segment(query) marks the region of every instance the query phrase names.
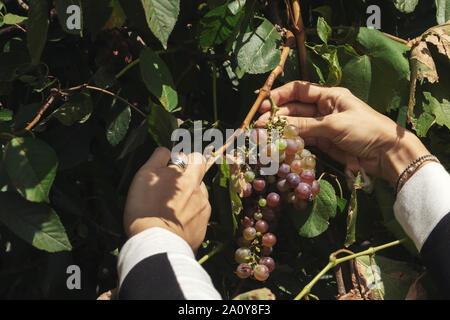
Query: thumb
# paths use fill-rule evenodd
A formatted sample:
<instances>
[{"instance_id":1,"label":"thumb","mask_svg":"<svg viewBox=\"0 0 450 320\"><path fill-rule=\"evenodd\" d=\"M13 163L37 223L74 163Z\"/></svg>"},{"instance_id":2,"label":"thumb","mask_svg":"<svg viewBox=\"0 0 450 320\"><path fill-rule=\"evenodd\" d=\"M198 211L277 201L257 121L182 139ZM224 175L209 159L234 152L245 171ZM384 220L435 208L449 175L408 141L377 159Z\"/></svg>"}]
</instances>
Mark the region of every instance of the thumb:
<instances>
[{"instance_id":1,"label":"thumb","mask_svg":"<svg viewBox=\"0 0 450 320\"><path fill-rule=\"evenodd\" d=\"M299 133L301 137L319 137L331 139L336 136L337 132L334 126L332 121L330 121L329 117L326 116L322 117L317 117L313 118L309 117L283 117L288 123L295 126L299 129Z\"/></svg>"}]
</instances>

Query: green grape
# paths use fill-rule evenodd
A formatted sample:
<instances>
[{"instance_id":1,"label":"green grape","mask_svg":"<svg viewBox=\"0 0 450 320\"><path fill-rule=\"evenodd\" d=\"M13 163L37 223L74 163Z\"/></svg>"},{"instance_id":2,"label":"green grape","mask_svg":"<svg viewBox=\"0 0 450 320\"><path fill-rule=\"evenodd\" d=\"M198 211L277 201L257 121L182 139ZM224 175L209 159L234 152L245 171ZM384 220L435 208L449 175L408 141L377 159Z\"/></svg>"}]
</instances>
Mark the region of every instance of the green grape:
<instances>
[{"instance_id":1,"label":"green grape","mask_svg":"<svg viewBox=\"0 0 450 320\"><path fill-rule=\"evenodd\" d=\"M268 204L267 203L266 199L262 198L260 199L259 199L258 203L260 207L264 207Z\"/></svg>"}]
</instances>

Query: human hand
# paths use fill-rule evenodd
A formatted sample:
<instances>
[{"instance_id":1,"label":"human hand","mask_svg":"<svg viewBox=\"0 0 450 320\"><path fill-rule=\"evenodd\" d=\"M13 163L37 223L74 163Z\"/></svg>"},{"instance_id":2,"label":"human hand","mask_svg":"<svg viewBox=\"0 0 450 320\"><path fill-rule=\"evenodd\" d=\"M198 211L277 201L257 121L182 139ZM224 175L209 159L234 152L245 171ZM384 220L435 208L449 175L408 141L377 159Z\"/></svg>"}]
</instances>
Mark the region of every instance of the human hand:
<instances>
[{"instance_id":1,"label":"human hand","mask_svg":"<svg viewBox=\"0 0 450 320\"><path fill-rule=\"evenodd\" d=\"M383 178L393 185L402 171L414 160L421 156L430 153L414 134L398 125L389 118L379 113L353 95L348 89L335 87L329 88L307 82L295 81L271 91L271 97L280 108L277 115L286 117L287 122L298 127L307 145L315 146L339 162L345 164L349 156L358 157L360 166L369 174ZM262 103L259 111L263 114L255 124L259 127L264 127L270 116L271 102L267 100Z\"/></svg>"},{"instance_id":2,"label":"human hand","mask_svg":"<svg viewBox=\"0 0 450 320\"><path fill-rule=\"evenodd\" d=\"M136 174L130 187L127 198L124 216L124 226L126 234L130 237L151 227L159 227L164 228L180 236L190 245L194 252L198 249L205 236L207 225L211 211L211 207L208 200L208 192L205 185L202 181L203 177L206 172L206 164L203 157L199 154L194 153L187 157L187 165L185 170L173 165L167 166L172 154L165 148L157 148L149 159Z\"/></svg>"}]
</instances>

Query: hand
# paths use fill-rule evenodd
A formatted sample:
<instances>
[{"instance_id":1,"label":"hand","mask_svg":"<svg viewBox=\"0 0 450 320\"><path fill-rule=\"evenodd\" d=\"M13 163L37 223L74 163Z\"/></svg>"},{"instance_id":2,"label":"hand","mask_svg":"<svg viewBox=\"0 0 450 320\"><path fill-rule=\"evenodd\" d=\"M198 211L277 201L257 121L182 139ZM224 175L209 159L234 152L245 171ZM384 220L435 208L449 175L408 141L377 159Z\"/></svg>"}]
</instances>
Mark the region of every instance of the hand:
<instances>
[{"instance_id":1,"label":"hand","mask_svg":"<svg viewBox=\"0 0 450 320\"><path fill-rule=\"evenodd\" d=\"M328 88L306 82L295 81L276 89L271 92L271 96L276 104L281 108L277 115L286 116L286 120L300 129L300 135L304 138L307 145L315 146L339 162L345 164L349 156L359 158L359 164L369 174L383 178L393 185L400 174L411 162L421 156L430 153L414 134L398 125L389 118L379 113L353 95L346 88ZM267 99L261 106L259 111L264 114L258 119L256 125L262 127L269 121L271 105Z\"/></svg>"},{"instance_id":2,"label":"hand","mask_svg":"<svg viewBox=\"0 0 450 320\"><path fill-rule=\"evenodd\" d=\"M198 249L205 236L211 209L208 199L208 192L202 180L206 170L206 164L202 155L193 153L187 159L187 166L185 170L173 165L167 166L172 154L165 148L157 148L150 158L140 169L135 176L128 193L124 216L124 226L126 234L130 237L151 227L159 227L164 228L180 236L190 245L194 252Z\"/></svg>"}]
</instances>

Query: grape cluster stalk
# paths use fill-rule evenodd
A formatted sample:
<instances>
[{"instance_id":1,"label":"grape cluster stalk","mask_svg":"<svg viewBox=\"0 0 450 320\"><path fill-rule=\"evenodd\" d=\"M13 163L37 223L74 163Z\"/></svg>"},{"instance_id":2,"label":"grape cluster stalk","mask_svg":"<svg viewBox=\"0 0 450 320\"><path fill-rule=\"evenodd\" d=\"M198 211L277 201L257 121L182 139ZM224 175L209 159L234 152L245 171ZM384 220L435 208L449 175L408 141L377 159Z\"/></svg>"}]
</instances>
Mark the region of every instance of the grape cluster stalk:
<instances>
[{"instance_id":1,"label":"grape cluster stalk","mask_svg":"<svg viewBox=\"0 0 450 320\"><path fill-rule=\"evenodd\" d=\"M250 165L247 161L232 171L240 173L241 179L240 183L235 181L236 190L242 199L244 209L241 213L237 243L238 247L234 257L237 264L236 274L240 279L252 278L259 281L264 281L268 279L271 273L275 268L275 262L271 255L277 242L275 233L277 222L282 213L282 203L288 203L300 212L305 211L315 195L320 192L320 185L316 178L316 157L307 149L297 127L288 124L282 119L273 116L265 129L253 129L248 141L267 148L268 156L276 150L279 156L278 171L276 175L262 175L262 164ZM275 129L278 134L272 139L270 132ZM240 177L237 173L233 177Z\"/></svg>"}]
</instances>

